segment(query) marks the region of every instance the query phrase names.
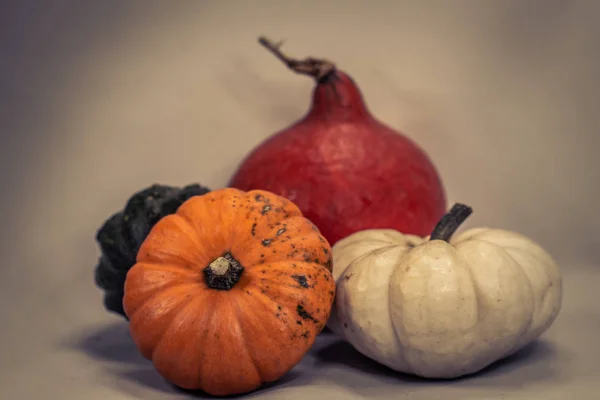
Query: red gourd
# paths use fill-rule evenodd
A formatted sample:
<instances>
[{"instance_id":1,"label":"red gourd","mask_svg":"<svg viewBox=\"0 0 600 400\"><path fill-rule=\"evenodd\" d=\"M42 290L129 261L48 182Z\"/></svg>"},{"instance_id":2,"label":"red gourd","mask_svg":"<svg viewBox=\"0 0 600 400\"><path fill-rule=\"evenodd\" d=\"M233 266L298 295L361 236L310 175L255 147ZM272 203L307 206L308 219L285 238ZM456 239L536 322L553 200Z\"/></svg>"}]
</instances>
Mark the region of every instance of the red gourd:
<instances>
[{"instance_id":1,"label":"red gourd","mask_svg":"<svg viewBox=\"0 0 600 400\"><path fill-rule=\"evenodd\" d=\"M370 113L359 89L351 77L327 60L311 58L301 60L293 59L283 54L278 45L261 36L259 42L284 63L291 71L313 77L316 81L310 108L305 116L285 129L276 133L257 146L243 161L230 180L228 185L245 191L255 189L267 190L287 198L299 206L304 215L314 223L331 244L357 231L373 228L392 228L405 233L426 236L446 211L446 195L440 176L428 155L413 141L380 121Z\"/></svg>"}]
</instances>

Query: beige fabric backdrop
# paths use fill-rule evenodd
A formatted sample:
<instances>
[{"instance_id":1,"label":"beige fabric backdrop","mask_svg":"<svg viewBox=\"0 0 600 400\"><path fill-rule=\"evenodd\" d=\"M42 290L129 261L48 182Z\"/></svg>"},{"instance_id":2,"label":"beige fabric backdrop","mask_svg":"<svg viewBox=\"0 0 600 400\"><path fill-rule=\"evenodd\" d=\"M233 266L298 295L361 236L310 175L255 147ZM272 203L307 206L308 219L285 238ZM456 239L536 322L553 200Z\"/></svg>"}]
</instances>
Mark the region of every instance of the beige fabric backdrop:
<instances>
[{"instance_id":1,"label":"beige fabric backdrop","mask_svg":"<svg viewBox=\"0 0 600 400\"><path fill-rule=\"evenodd\" d=\"M450 200L470 203L476 211L467 225L491 225L520 231L538 240L554 254L565 270L587 270L585 282L598 278L597 267L600 214L597 204L600 194L600 112L600 28L597 24L600 2L547 0L457 1L260 1L120 1L80 2L67 0L42 2L4 1L0 12L0 98L3 264L0 274L3 325L2 364L7 365L42 351L39 329L67 333L74 324L106 322L91 275L97 257L94 231L133 191L153 183L183 184L195 181L214 187L223 186L239 161L259 141L302 116L308 107L313 81L290 73L255 42L259 34L286 40L285 51L296 56L322 56L333 60L356 79L372 111L382 120L414 138L433 157L447 188ZM5 398L25 398L26 387ZM13 380L18 372L1 374Z\"/></svg>"}]
</instances>

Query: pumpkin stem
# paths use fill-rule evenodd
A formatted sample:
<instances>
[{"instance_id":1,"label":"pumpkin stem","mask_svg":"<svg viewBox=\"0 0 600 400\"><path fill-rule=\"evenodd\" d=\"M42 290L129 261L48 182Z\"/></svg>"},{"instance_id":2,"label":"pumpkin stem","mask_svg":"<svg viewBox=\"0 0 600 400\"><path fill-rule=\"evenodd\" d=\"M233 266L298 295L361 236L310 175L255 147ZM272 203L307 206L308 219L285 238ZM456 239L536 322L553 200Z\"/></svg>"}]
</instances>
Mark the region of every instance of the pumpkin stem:
<instances>
[{"instance_id":1,"label":"pumpkin stem","mask_svg":"<svg viewBox=\"0 0 600 400\"><path fill-rule=\"evenodd\" d=\"M217 258L204 268L204 276L207 286L212 289L219 290L230 290L239 280L244 269L241 265L230 253L227 253L222 256Z\"/></svg>"},{"instance_id":2,"label":"pumpkin stem","mask_svg":"<svg viewBox=\"0 0 600 400\"><path fill-rule=\"evenodd\" d=\"M458 228L468 217L472 212L472 208L466 205L459 203L457 203L443 216L435 227L430 236L430 240L442 240L448 242Z\"/></svg>"},{"instance_id":3,"label":"pumpkin stem","mask_svg":"<svg viewBox=\"0 0 600 400\"><path fill-rule=\"evenodd\" d=\"M284 54L281 50L282 42L275 43L263 36L258 38L258 42L268 50L287 66L291 70L299 74L307 75L312 77L319 81L325 78L335 71L336 67L333 63L327 60L309 57L301 60L292 58Z\"/></svg>"}]
</instances>

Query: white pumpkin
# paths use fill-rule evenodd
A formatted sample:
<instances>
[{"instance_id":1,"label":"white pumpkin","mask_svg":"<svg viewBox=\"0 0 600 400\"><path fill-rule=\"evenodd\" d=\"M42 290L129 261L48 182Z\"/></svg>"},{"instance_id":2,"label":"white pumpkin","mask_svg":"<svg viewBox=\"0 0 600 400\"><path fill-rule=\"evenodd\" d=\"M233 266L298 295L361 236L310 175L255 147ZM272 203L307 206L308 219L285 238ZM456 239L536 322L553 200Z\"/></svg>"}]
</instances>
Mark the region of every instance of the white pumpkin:
<instances>
[{"instance_id":1,"label":"white pumpkin","mask_svg":"<svg viewBox=\"0 0 600 400\"><path fill-rule=\"evenodd\" d=\"M477 372L498 360L509 356L533 341L548 329L558 315L562 300L562 283L559 269L552 257L536 243L521 234L499 229L474 228L452 238L453 233L472 211L468 206L457 204L442 219L430 237L423 238L387 229L376 229L361 231L342 239L333 246L333 273L337 283L337 294L328 326L364 355L394 370L427 378L454 378Z\"/></svg>"}]
</instances>

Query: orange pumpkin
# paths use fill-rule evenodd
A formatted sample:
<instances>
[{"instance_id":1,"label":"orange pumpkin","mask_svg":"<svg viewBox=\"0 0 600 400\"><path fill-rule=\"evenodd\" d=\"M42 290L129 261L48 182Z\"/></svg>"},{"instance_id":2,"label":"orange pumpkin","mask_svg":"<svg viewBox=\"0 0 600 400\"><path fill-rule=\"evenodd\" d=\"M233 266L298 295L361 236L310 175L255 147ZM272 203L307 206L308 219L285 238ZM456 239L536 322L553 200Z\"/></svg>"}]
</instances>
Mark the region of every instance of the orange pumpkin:
<instances>
[{"instance_id":1,"label":"orange pumpkin","mask_svg":"<svg viewBox=\"0 0 600 400\"><path fill-rule=\"evenodd\" d=\"M230 187L192 198L183 203L176 212L161 219L152 229L139 250L136 263L128 273L125 284L124 309L129 320L132 338L142 355L152 361L156 369L165 379L182 388L202 390L212 395L227 395L247 393L260 387L262 383L276 381L294 367L311 347L328 320L335 293L335 284L331 274L332 259L330 245L311 222L303 216L297 206L285 198L260 190L245 192Z\"/></svg>"}]
</instances>

